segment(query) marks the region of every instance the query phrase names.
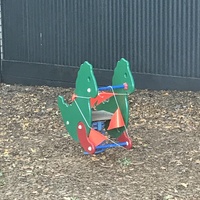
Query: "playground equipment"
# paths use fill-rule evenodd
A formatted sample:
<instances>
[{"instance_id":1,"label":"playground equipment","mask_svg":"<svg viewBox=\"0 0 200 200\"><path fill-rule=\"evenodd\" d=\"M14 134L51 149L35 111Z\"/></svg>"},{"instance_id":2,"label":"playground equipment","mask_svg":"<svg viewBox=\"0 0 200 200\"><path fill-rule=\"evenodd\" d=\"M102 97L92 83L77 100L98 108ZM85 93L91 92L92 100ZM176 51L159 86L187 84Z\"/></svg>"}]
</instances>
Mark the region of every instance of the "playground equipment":
<instances>
[{"instance_id":1,"label":"playground equipment","mask_svg":"<svg viewBox=\"0 0 200 200\"><path fill-rule=\"evenodd\" d=\"M72 104L67 104L62 96L58 96L58 105L66 128L71 137L81 145L85 151L86 154L91 154L103 152L106 149L121 146L131 150L132 146L132 142L128 134L127 130L129 115L128 95L134 91L134 81L130 70L128 61L122 58L117 64L116 68L114 70L114 74L112 80L112 86L101 87L97 88L97 83L93 71L93 66L86 61L82 64L78 72L76 83L75 92L72 97ZM118 142L114 142L112 138L116 138Z\"/></svg>"}]
</instances>

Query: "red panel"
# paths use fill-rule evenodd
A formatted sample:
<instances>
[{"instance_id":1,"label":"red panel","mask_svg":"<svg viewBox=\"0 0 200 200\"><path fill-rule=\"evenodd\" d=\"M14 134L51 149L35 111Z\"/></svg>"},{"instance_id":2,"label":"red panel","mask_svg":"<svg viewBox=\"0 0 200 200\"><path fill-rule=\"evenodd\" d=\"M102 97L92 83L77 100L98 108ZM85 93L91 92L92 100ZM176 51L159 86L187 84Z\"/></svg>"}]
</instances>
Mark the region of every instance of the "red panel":
<instances>
[{"instance_id":1,"label":"red panel","mask_svg":"<svg viewBox=\"0 0 200 200\"><path fill-rule=\"evenodd\" d=\"M90 99L91 107L94 107L96 104L96 106L100 104L104 101L108 99L113 96L115 95L113 93L105 92L101 92L97 97L93 98Z\"/></svg>"},{"instance_id":2,"label":"red panel","mask_svg":"<svg viewBox=\"0 0 200 200\"><path fill-rule=\"evenodd\" d=\"M125 146L125 148L130 149L132 148L132 141L129 136L128 136L126 132L123 132L123 133L118 139L119 142L127 142L128 144L129 145Z\"/></svg>"},{"instance_id":3,"label":"red panel","mask_svg":"<svg viewBox=\"0 0 200 200\"><path fill-rule=\"evenodd\" d=\"M77 129L78 136L80 143L84 150L90 154L94 154L95 152L95 147L94 145L90 140L87 135L86 129L84 124L83 122L79 122L77 128Z\"/></svg>"},{"instance_id":4,"label":"red panel","mask_svg":"<svg viewBox=\"0 0 200 200\"><path fill-rule=\"evenodd\" d=\"M103 134L93 129L91 129L89 136L90 141L92 141L92 142L95 146L95 147L102 143L103 141L107 140L107 137L103 135Z\"/></svg>"},{"instance_id":5,"label":"red panel","mask_svg":"<svg viewBox=\"0 0 200 200\"><path fill-rule=\"evenodd\" d=\"M115 112L111 119L110 124L109 122L109 127L106 129L109 130L125 126L124 120L122 116L122 114L119 108L115 111Z\"/></svg>"}]
</instances>

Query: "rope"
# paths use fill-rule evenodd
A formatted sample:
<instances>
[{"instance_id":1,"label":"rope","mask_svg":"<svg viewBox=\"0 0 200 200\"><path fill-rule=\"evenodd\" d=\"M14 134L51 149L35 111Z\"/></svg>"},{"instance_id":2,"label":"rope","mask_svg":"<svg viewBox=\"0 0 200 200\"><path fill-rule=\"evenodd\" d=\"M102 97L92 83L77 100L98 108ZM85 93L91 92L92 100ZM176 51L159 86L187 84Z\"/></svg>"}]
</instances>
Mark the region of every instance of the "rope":
<instances>
[{"instance_id":1,"label":"rope","mask_svg":"<svg viewBox=\"0 0 200 200\"><path fill-rule=\"evenodd\" d=\"M86 99L90 99L91 97L79 96L76 95L76 97Z\"/></svg>"},{"instance_id":2,"label":"rope","mask_svg":"<svg viewBox=\"0 0 200 200\"><path fill-rule=\"evenodd\" d=\"M75 99L74 101L76 105L84 120L87 126L91 129L93 128L89 125L89 124L84 115L77 102L76 101Z\"/></svg>"}]
</instances>

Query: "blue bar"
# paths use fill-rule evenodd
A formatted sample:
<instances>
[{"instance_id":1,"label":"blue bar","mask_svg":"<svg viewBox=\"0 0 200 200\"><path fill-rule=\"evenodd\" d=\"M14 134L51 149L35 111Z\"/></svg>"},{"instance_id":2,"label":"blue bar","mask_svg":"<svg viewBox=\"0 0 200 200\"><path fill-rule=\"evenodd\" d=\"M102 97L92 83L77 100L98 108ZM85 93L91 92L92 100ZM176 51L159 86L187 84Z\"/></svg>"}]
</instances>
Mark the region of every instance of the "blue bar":
<instances>
[{"instance_id":1,"label":"blue bar","mask_svg":"<svg viewBox=\"0 0 200 200\"><path fill-rule=\"evenodd\" d=\"M123 84L121 85L110 86L102 87L98 88L99 91L102 91L116 89L124 89L124 85Z\"/></svg>"},{"instance_id":2,"label":"blue bar","mask_svg":"<svg viewBox=\"0 0 200 200\"><path fill-rule=\"evenodd\" d=\"M121 146L127 146L127 143L125 142L120 142L116 144L114 144L114 143L102 145L97 146L96 149L96 150L100 149L104 149L116 147Z\"/></svg>"}]
</instances>

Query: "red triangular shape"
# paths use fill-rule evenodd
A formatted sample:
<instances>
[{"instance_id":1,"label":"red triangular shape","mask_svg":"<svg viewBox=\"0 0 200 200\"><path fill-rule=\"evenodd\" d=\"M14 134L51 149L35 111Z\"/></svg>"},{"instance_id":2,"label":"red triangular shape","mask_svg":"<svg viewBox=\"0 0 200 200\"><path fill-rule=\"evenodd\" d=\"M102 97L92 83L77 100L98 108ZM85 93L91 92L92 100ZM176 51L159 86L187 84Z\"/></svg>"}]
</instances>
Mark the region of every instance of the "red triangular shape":
<instances>
[{"instance_id":1,"label":"red triangular shape","mask_svg":"<svg viewBox=\"0 0 200 200\"><path fill-rule=\"evenodd\" d=\"M71 99L72 99L73 102L77 96L76 94L73 94Z\"/></svg>"},{"instance_id":2,"label":"red triangular shape","mask_svg":"<svg viewBox=\"0 0 200 200\"><path fill-rule=\"evenodd\" d=\"M124 120L123 119L122 114L119 108L118 108L113 115L109 124L109 128L108 126L107 130L111 130L112 129L121 127L125 126Z\"/></svg>"},{"instance_id":3,"label":"red triangular shape","mask_svg":"<svg viewBox=\"0 0 200 200\"><path fill-rule=\"evenodd\" d=\"M95 145L93 146L98 146L100 144L104 141L107 140L107 137L103 135L103 134L99 132L94 129L91 129L90 132L89 137L90 141Z\"/></svg>"},{"instance_id":4,"label":"red triangular shape","mask_svg":"<svg viewBox=\"0 0 200 200\"><path fill-rule=\"evenodd\" d=\"M115 95L112 93L105 92L101 92L97 97L93 98L90 99L91 107L95 107L93 106L98 105L100 104L104 101L108 99L113 96Z\"/></svg>"},{"instance_id":5,"label":"red triangular shape","mask_svg":"<svg viewBox=\"0 0 200 200\"><path fill-rule=\"evenodd\" d=\"M97 102L98 100L98 96L94 98L91 98L90 100L90 104L91 108L93 108Z\"/></svg>"}]
</instances>

